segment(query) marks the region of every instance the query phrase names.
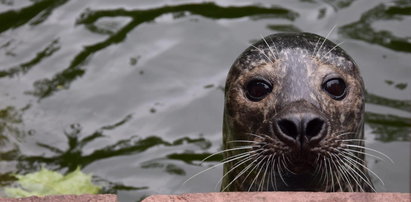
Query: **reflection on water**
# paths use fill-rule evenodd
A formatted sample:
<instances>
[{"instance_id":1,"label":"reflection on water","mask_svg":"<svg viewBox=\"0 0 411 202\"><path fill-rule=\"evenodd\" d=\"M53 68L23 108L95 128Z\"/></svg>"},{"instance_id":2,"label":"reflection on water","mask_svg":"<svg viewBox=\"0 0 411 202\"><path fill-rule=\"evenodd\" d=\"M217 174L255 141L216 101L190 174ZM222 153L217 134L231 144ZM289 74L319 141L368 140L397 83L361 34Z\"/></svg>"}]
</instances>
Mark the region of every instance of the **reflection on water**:
<instances>
[{"instance_id":1,"label":"reflection on water","mask_svg":"<svg viewBox=\"0 0 411 202\"><path fill-rule=\"evenodd\" d=\"M147 150L160 145L168 147L177 147L184 144L192 144L202 150L210 149L211 143L204 138L197 138L193 139L188 137L180 138L171 142L165 141L160 137L154 136L150 136L146 138L141 138L137 136L133 136L127 139L120 140L113 144L95 150L88 154L84 154L83 150L86 149L88 144L100 138L106 137L105 132L116 128L126 123L133 117L127 115L123 120L111 125L104 126L81 139L82 128L80 124L72 124L64 134L67 139L67 149L63 150L59 148L39 142L36 143L39 147L49 151L55 155L49 156L40 155L38 156L18 154L17 149L0 153L2 161L10 161L17 160L18 173L24 173L28 171L39 170L44 164L51 168L59 170L64 169L66 173L72 172L79 166L83 168L96 161L104 159L141 153ZM156 168L164 168L164 171L173 175L180 175L185 176L185 171L181 168L174 164L161 163L163 159L178 160L191 164L195 161L200 161L211 154L204 151L204 153L172 153L160 158L155 158L147 162L142 163L141 167L145 169ZM134 190L147 189L147 187L134 187L108 181L96 176L97 181L103 181L107 184L104 190L111 193L115 193L119 190ZM15 112L4 112L5 117L10 123L20 122L16 116ZM2 184L6 181L15 180L11 172L1 174ZM11 124L5 122L4 127L0 128L1 131L6 130L18 131L7 125ZM217 161L221 160L222 156L216 156L206 161ZM5 139L2 144L6 143Z\"/></svg>"},{"instance_id":2,"label":"reflection on water","mask_svg":"<svg viewBox=\"0 0 411 202\"><path fill-rule=\"evenodd\" d=\"M11 77L27 73L33 67L39 63L44 59L45 59L50 56L55 52L59 50L58 41L59 40L54 40L42 50L36 54L36 56L30 60L13 67L8 68L5 70L0 70L0 78L5 77Z\"/></svg>"},{"instance_id":3,"label":"reflection on water","mask_svg":"<svg viewBox=\"0 0 411 202\"><path fill-rule=\"evenodd\" d=\"M20 9L7 11L0 14L0 22L2 22L0 26L0 33L1 33L10 29L15 29L19 27L27 24L32 25L40 24L45 20L51 15L53 10L61 6L67 2L67 0L42 0L33 2L30 6L24 7Z\"/></svg>"},{"instance_id":4,"label":"reflection on water","mask_svg":"<svg viewBox=\"0 0 411 202\"><path fill-rule=\"evenodd\" d=\"M377 134L376 139L380 141L386 142L395 141L411 141L410 133L411 135L411 119L409 118L402 117L391 115L380 114L368 112L365 116L366 123L372 128L374 133Z\"/></svg>"},{"instance_id":5,"label":"reflection on water","mask_svg":"<svg viewBox=\"0 0 411 202\"><path fill-rule=\"evenodd\" d=\"M402 90L406 89L408 85L407 83L398 83L393 86L396 88ZM394 83L393 81L389 80L385 80L385 84L386 83L389 85L393 85Z\"/></svg>"},{"instance_id":6,"label":"reflection on water","mask_svg":"<svg viewBox=\"0 0 411 202\"><path fill-rule=\"evenodd\" d=\"M25 133L19 128L19 124L22 124L22 109L21 111L11 106L9 106L3 109L0 109L0 134L11 134L8 136L0 136L0 146L3 148L9 144L10 144L10 142L9 138L11 137L19 139L23 138L23 137Z\"/></svg>"},{"instance_id":7,"label":"reflection on water","mask_svg":"<svg viewBox=\"0 0 411 202\"><path fill-rule=\"evenodd\" d=\"M279 32L302 32L299 28L292 25L268 25L267 28L274 31Z\"/></svg>"},{"instance_id":8,"label":"reflection on water","mask_svg":"<svg viewBox=\"0 0 411 202\"><path fill-rule=\"evenodd\" d=\"M395 99L387 98L373 94L367 92L366 95L366 102L370 104L382 105L385 106L397 109L411 112L411 102L406 100L399 100Z\"/></svg>"},{"instance_id":9,"label":"reflection on water","mask_svg":"<svg viewBox=\"0 0 411 202\"><path fill-rule=\"evenodd\" d=\"M386 30L380 31L376 31L372 26L373 23L382 20L394 20L401 21L406 16L410 16L411 14L410 8L411 6L409 1L395 1L391 3L394 5L389 5L381 4L364 13L358 21L344 26L340 28L340 33L354 39L362 40L372 44L377 44L393 50L404 52L411 52L411 47L410 36L400 37L393 35L390 31Z\"/></svg>"},{"instance_id":10,"label":"reflection on water","mask_svg":"<svg viewBox=\"0 0 411 202\"><path fill-rule=\"evenodd\" d=\"M366 112L365 116L365 120L368 125L372 128L373 132L377 136L376 139L383 142L398 141L411 141L411 118L398 116L393 114L382 114L371 112ZM389 98L387 98L366 92L366 104L374 104L397 109L408 112L411 112L411 101L407 100L400 100Z\"/></svg>"},{"instance_id":11,"label":"reflection on water","mask_svg":"<svg viewBox=\"0 0 411 202\"><path fill-rule=\"evenodd\" d=\"M67 89L72 81L83 75L85 71L82 66L90 56L103 49L114 44L120 43L124 40L128 33L141 24L152 21L162 15L169 13L176 13L175 18L183 17L186 12L194 15L198 15L213 19L226 19L239 18L247 16L254 16L265 17L293 19L298 15L288 10L280 8L264 8L252 6L236 7L222 7L212 3L205 3L201 4L191 4L172 6L168 6L155 9L145 10L133 10L129 11L124 9L106 10L100 10L96 11L88 10L82 14L76 23L85 25L88 30L95 33L111 35L105 40L92 45L88 45L78 54L73 58L71 64L61 72L56 74L53 78L39 80L34 83L34 90L29 93L41 99L49 96L60 89ZM107 32L94 24L95 22L104 17L128 17L132 20L115 33Z\"/></svg>"},{"instance_id":12,"label":"reflection on water","mask_svg":"<svg viewBox=\"0 0 411 202\"><path fill-rule=\"evenodd\" d=\"M0 1L0 96L0 187L11 185L15 180L13 173L23 174L35 171L42 166L63 172L75 170L78 166L94 174L94 180L104 187L104 193L118 193L121 200L130 201L155 193L165 194L170 193L211 191L220 177L212 174L193 182L199 187L182 187L181 183L194 174L222 160L222 155L213 155L204 165L200 163L202 159L221 149L221 125L223 88L224 80L215 75L225 75L235 56L245 48L247 42L258 37L260 33L306 31L308 25L320 24L323 36L329 30L328 23L334 23L332 16L351 9L357 2L352 0L330 1L303 1L286 4L274 4L261 1L253 4L238 4L234 1L223 5L216 3L156 4L149 2L130 3L119 1L119 6L98 2L39 0L20 4L16 1ZM366 50L355 58L366 57L374 51L374 45L384 49L381 58L368 66L379 66L383 59L392 70L374 69L368 67L366 62L360 60L363 75L376 73L383 75L377 82L380 86L367 85L366 101L368 106L376 106L365 113L366 124L370 129L366 137L385 144L410 142L411 124L411 102L409 82L401 77L410 78L409 55L411 51L410 36L397 36L387 28L379 32L373 25L377 22L392 20L411 26L409 20L411 4L407 1L394 1L361 7L362 13L350 20L337 23L339 36ZM399 190L388 186L387 191L408 191L409 182L404 180L396 183L406 188ZM393 147L390 156L398 156L401 161L409 161L408 156L397 152ZM394 168L398 170L396 176L406 180L407 171L403 168ZM163 50L161 45L149 50L144 49L161 43L173 44ZM377 91L388 86L385 91Z\"/></svg>"}]
</instances>

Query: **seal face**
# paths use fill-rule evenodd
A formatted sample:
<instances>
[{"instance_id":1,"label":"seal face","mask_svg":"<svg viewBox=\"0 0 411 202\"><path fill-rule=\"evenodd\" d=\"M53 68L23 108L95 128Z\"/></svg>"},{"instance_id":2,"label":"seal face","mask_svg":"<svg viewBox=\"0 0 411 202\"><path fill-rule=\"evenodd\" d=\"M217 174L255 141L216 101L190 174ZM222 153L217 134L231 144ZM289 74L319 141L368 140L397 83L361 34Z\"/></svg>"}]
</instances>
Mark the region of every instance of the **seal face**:
<instances>
[{"instance_id":1,"label":"seal face","mask_svg":"<svg viewBox=\"0 0 411 202\"><path fill-rule=\"evenodd\" d=\"M267 36L249 47L236 59L229 72L226 83L223 133L224 155L224 173L221 191L264 191L287 190L322 191L375 191L369 177L364 158L363 133L364 111L364 86L357 65L349 55L336 44L320 36L309 33L284 33Z\"/></svg>"}]
</instances>

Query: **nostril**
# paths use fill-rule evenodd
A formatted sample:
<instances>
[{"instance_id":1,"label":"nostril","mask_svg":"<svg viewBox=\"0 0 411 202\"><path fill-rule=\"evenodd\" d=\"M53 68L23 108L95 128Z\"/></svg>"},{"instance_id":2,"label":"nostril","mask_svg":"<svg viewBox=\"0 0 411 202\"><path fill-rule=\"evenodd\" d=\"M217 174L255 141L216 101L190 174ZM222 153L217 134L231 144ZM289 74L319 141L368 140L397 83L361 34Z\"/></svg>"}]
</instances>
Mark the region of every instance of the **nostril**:
<instances>
[{"instance_id":1,"label":"nostril","mask_svg":"<svg viewBox=\"0 0 411 202\"><path fill-rule=\"evenodd\" d=\"M314 137L320 134L321 131L324 125L324 121L318 118L317 118L310 120L307 124L305 129L305 133L309 138Z\"/></svg>"},{"instance_id":2,"label":"nostril","mask_svg":"<svg viewBox=\"0 0 411 202\"><path fill-rule=\"evenodd\" d=\"M295 113L287 114L275 119L273 131L278 138L283 142L289 145L298 148L307 147L314 147L327 135L328 127L328 123L320 115L313 113L306 112L304 113Z\"/></svg>"},{"instance_id":3,"label":"nostril","mask_svg":"<svg viewBox=\"0 0 411 202\"><path fill-rule=\"evenodd\" d=\"M291 137L295 139L298 135L298 131L297 127L294 122L291 121L287 119L282 119L278 121L277 122L277 123L281 132L286 135Z\"/></svg>"}]
</instances>

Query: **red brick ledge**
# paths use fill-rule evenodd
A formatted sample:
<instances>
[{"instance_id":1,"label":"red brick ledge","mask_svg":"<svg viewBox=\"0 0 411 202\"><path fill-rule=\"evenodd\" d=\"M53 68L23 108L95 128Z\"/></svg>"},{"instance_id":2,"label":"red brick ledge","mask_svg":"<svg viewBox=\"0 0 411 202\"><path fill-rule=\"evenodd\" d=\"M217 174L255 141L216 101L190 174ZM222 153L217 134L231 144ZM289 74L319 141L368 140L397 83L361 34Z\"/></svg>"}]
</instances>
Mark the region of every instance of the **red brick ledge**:
<instances>
[{"instance_id":1,"label":"red brick ledge","mask_svg":"<svg viewBox=\"0 0 411 202\"><path fill-rule=\"evenodd\" d=\"M32 196L34 197L20 198L0 198L0 202L117 202L117 196L112 194L100 194L94 195L90 194L86 194L84 195L58 195L42 197L38 197Z\"/></svg>"},{"instance_id":2,"label":"red brick ledge","mask_svg":"<svg viewBox=\"0 0 411 202\"><path fill-rule=\"evenodd\" d=\"M143 202L161 202L165 201L176 202L182 201L211 202L238 202L261 201L283 201L304 202L309 201L315 202L319 201L324 202L328 201L343 202L355 202L359 201L363 202L370 201L393 202L411 202L411 193L341 193L343 192L335 193L307 192L224 192L222 193L199 193L175 195L152 195L143 200Z\"/></svg>"}]
</instances>

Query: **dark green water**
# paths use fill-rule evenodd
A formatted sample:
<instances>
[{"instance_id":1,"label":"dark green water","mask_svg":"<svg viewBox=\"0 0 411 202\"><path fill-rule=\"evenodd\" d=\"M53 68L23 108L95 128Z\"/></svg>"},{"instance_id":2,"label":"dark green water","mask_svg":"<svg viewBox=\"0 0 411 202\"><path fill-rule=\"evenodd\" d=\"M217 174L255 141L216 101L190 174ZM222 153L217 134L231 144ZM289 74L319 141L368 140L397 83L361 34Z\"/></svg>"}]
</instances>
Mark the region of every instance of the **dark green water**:
<instances>
[{"instance_id":1,"label":"dark green water","mask_svg":"<svg viewBox=\"0 0 411 202\"><path fill-rule=\"evenodd\" d=\"M82 1L55 0L0 0L0 187L10 186L15 180L12 173L24 174L38 170L42 166L65 173L81 166L84 172L94 174L96 183L104 187L104 193L117 193L121 201L135 201L152 194L162 194L216 191L215 186L222 175L222 167L211 170L181 185L188 178L222 159L218 156L199 166L200 160L221 148L221 136L224 80L229 68L234 60L249 44L264 35L287 31L304 31L325 35L336 26L329 38L335 42L344 42L342 46L359 64L367 88L366 123L366 145L389 155L396 162L369 160L369 167L383 179L385 186L374 179L378 191L393 192L410 192L411 75L411 2L407 0L333 0L251 1L226 0L208 4L200 1L158 0L121 1L99 0Z\"/></svg>"}]
</instances>

